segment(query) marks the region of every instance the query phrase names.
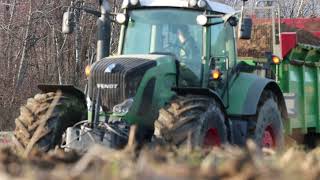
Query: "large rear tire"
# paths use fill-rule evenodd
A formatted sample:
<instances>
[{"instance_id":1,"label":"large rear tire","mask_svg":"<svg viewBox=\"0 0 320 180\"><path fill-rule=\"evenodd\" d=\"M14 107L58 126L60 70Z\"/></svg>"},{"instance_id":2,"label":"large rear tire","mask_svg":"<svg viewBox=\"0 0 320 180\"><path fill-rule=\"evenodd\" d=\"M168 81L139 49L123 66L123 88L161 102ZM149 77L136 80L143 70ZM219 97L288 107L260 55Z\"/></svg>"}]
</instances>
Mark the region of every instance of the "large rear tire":
<instances>
[{"instance_id":1,"label":"large rear tire","mask_svg":"<svg viewBox=\"0 0 320 180\"><path fill-rule=\"evenodd\" d=\"M226 125L226 117L221 108L222 108L214 99L204 96L197 96L192 95L184 97L180 96L175 99L167 106L159 110L159 118L155 122L155 128L154 135L156 139L162 142L166 143L170 143L179 146L185 144L190 140L193 147L204 147L219 146L228 142L228 133Z\"/></svg>"},{"instance_id":2,"label":"large rear tire","mask_svg":"<svg viewBox=\"0 0 320 180\"><path fill-rule=\"evenodd\" d=\"M71 95L65 95L63 94L60 98L46 122L44 129L46 133L42 134L41 137L36 137L37 140L32 148L38 147L42 151L47 151L54 148L61 143L62 136L65 130L69 127L80 121L85 115L86 110L86 106L80 99L75 97ZM44 94L38 94L33 98L28 99L27 104L20 108L20 116L15 120L16 126L14 134L21 148L26 149L38 128L40 123L45 117L50 105L56 96L56 93L48 93Z\"/></svg>"},{"instance_id":3,"label":"large rear tire","mask_svg":"<svg viewBox=\"0 0 320 180\"><path fill-rule=\"evenodd\" d=\"M262 147L277 149L282 149L284 146L284 136L282 120L281 113L277 103L275 95L270 91L267 90L263 92L258 104L258 110L257 114L255 118L249 122L249 126L248 131L249 138L253 139L258 146L259 147L264 148Z\"/></svg>"}]
</instances>

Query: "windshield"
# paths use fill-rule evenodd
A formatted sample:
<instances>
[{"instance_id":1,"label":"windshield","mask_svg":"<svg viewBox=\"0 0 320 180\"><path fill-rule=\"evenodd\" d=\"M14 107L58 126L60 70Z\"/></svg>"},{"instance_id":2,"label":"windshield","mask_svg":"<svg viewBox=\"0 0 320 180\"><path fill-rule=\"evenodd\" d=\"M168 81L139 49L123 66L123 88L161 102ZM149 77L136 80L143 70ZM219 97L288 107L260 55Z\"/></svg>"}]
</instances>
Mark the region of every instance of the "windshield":
<instances>
[{"instance_id":1,"label":"windshield","mask_svg":"<svg viewBox=\"0 0 320 180\"><path fill-rule=\"evenodd\" d=\"M187 67L188 71L190 69L197 79L200 79L202 43L202 27L196 23L196 18L201 12L181 9L166 8L168 9L142 9L129 12L129 19L124 40L123 54L138 54L161 53L173 54L179 60L182 67Z\"/></svg>"}]
</instances>

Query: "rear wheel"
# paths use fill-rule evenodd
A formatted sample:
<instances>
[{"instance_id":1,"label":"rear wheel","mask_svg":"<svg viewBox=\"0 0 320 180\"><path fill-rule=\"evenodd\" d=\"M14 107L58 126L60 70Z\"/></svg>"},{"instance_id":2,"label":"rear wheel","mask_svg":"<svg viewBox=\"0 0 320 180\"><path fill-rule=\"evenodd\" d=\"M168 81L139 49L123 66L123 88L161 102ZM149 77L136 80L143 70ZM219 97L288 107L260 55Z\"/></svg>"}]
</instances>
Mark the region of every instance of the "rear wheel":
<instances>
[{"instance_id":1,"label":"rear wheel","mask_svg":"<svg viewBox=\"0 0 320 180\"><path fill-rule=\"evenodd\" d=\"M249 122L249 131L248 133L250 138L252 138L259 147L264 147L268 148L279 149L283 148L284 144L284 137L282 120L280 111L274 95L271 91L264 91L260 99L258 106L258 110L257 115L255 119Z\"/></svg>"},{"instance_id":2,"label":"rear wheel","mask_svg":"<svg viewBox=\"0 0 320 180\"><path fill-rule=\"evenodd\" d=\"M219 146L228 142L228 133L226 125L226 119L225 115L222 111L221 107L214 99L204 96L190 96L192 95L184 97L180 96L174 100L167 106L159 110L159 118L155 122L155 130L154 134L157 139L162 141L166 143L171 143L178 146L187 143L189 139L192 146L204 147Z\"/></svg>"},{"instance_id":3,"label":"rear wheel","mask_svg":"<svg viewBox=\"0 0 320 180\"><path fill-rule=\"evenodd\" d=\"M80 99L70 95L62 95L59 99L51 114L49 115L48 119L45 119L46 114L52 102L56 97L56 93L48 93L44 94L38 94L33 98L28 99L27 104L21 107L20 112L20 116L15 120L16 126L14 134L17 140L18 145L24 150L26 149L32 139L37 139L37 140L32 148L36 147L43 151L47 151L54 148L61 143L62 136L67 127L69 127L73 125L81 120L85 114L86 110L86 106ZM45 120L47 122L42 130L41 136L36 134L37 128L43 128L39 126L41 121ZM38 136L40 137L33 137Z\"/></svg>"}]
</instances>

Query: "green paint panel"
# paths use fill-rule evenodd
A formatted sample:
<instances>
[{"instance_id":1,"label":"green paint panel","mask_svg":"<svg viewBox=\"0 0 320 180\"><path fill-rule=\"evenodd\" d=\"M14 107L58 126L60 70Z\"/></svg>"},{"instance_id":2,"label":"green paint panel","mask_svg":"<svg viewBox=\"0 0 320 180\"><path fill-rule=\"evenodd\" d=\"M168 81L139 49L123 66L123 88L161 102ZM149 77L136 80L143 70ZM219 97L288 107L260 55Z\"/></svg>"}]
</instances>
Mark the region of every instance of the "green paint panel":
<instances>
[{"instance_id":1,"label":"green paint panel","mask_svg":"<svg viewBox=\"0 0 320 180\"><path fill-rule=\"evenodd\" d=\"M292 60L304 60L308 53L308 49L307 49L303 47L297 46L299 47L294 48L289 55L289 59Z\"/></svg>"},{"instance_id":2,"label":"green paint panel","mask_svg":"<svg viewBox=\"0 0 320 180\"><path fill-rule=\"evenodd\" d=\"M284 93L294 93L296 96L296 115L294 118L290 118L290 120L285 126L288 133L291 133L293 129L301 129L303 133L308 133L308 128L315 128L317 132L320 132L320 111L319 107L320 103L320 72L318 63L320 60L320 47L315 47L303 45L298 45L284 60L280 67L280 71L278 75L280 83L281 88ZM298 63L297 63L292 60L298 60Z\"/></svg>"},{"instance_id":3,"label":"green paint panel","mask_svg":"<svg viewBox=\"0 0 320 180\"><path fill-rule=\"evenodd\" d=\"M314 49L310 50L307 54L307 55L305 59L306 61L315 62L319 62L320 60L320 50L318 49Z\"/></svg>"},{"instance_id":4,"label":"green paint panel","mask_svg":"<svg viewBox=\"0 0 320 180\"><path fill-rule=\"evenodd\" d=\"M136 94L134 98L134 103L128 114L123 118L132 124L142 124L147 126L152 127L158 115L158 110L165 105L165 103L170 101L175 94L170 87L175 86L176 82L176 69L175 62L171 56L163 56L157 59L157 66L148 70L144 76L141 82ZM155 85L153 93L147 95L149 96L144 96L144 92L147 86L148 82L153 79L155 79ZM144 111L142 115L140 110L144 105L149 107L147 112ZM144 99L151 99L152 103L144 104Z\"/></svg>"},{"instance_id":5,"label":"green paint panel","mask_svg":"<svg viewBox=\"0 0 320 180\"><path fill-rule=\"evenodd\" d=\"M229 109L228 107L227 112L228 114L237 115L241 115L243 112L244 102L245 104L246 100L249 89L254 82L258 79L258 76L248 73L240 73L240 74L232 79L231 78L230 84ZM223 98L224 103L227 104L227 96L226 94Z\"/></svg>"}]
</instances>

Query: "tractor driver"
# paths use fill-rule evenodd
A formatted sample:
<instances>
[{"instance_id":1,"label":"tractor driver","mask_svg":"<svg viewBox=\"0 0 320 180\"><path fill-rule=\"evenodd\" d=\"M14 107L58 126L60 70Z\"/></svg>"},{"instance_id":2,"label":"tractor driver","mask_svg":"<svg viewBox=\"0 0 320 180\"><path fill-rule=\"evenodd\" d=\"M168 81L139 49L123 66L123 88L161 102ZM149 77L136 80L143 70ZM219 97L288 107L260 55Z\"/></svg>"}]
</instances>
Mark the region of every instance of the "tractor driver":
<instances>
[{"instance_id":1,"label":"tractor driver","mask_svg":"<svg viewBox=\"0 0 320 180\"><path fill-rule=\"evenodd\" d=\"M187 26L186 25L182 25L177 27L176 31L178 42L178 51L176 54L180 62L180 71L182 78L183 76L182 81L181 83L187 86L195 86L199 85L199 77L195 74L199 75L200 71L200 58L201 58L199 49L196 42L192 36Z\"/></svg>"},{"instance_id":2,"label":"tractor driver","mask_svg":"<svg viewBox=\"0 0 320 180\"><path fill-rule=\"evenodd\" d=\"M180 61L195 61L195 59L200 57L200 52L196 42L192 36L187 26L183 25L185 26L179 26L176 31L177 33L180 49L180 51L178 55L180 59Z\"/></svg>"}]
</instances>

